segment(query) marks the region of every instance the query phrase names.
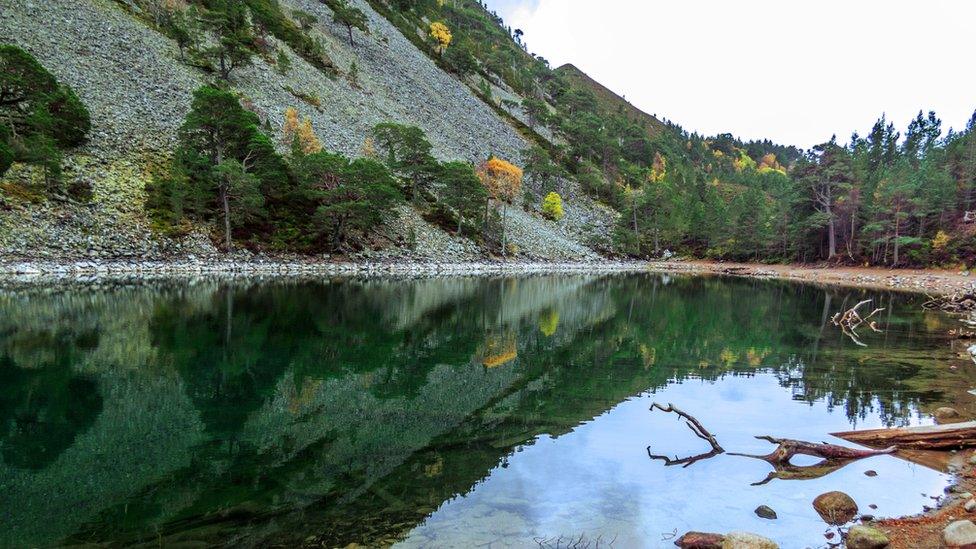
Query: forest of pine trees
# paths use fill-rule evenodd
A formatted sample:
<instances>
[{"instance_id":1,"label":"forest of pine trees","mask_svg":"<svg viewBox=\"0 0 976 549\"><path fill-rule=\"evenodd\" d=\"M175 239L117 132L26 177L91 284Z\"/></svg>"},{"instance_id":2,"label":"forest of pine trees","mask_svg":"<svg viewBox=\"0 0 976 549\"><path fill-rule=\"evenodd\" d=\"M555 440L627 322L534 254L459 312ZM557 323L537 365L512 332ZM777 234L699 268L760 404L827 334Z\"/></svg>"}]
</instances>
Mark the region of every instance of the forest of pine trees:
<instances>
[{"instance_id":1,"label":"forest of pine trees","mask_svg":"<svg viewBox=\"0 0 976 549\"><path fill-rule=\"evenodd\" d=\"M509 178L497 176L499 159L485 159L479 169L467 162L435 162L430 142L419 128L392 123L376 125L364 159L349 159L322 151L309 121L301 122L294 111L278 148L256 116L241 104L229 81L234 70L251 62L255 55L271 56L261 33L271 33L325 73L334 76L334 68L320 41L307 32L316 18L301 10L288 13L274 0L199 0L163 3L145 0L156 27L176 41L182 61L212 75L214 84L198 90L171 167L152 181L148 208L158 227L171 232L186 229L188 220L217 226L225 248L232 249L235 241L261 248L309 253L361 249L373 235L370 231L403 200L430 222L480 243L487 252L508 256L505 221L510 205L536 211L556 222L575 205L566 194L568 180L575 180L582 191L620 213L611 237L594 234L589 245L611 256L658 257L667 250L691 257L776 262L829 262L892 266L937 265L954 267L976 263L976 114L961 131L947 130L934 112L921 112L903 128L882 116L865 135L855 134L845 142L835 137L806 151L765 140L745 142L729 134L706 137L641 113L621 99L599 95L529 51L522 32L508 27L477 0L370 0L371 5L396 25L440 66L464 79L472 90L520 130L532 144L521 157L504 160ZM51 192L58 192L61 149L82 143L91 121L82 103L24 51L5 45L0 53L0 64L9 69L0 80L0 106L9 122L0 125L0 174L16 161L43 165ZM369 35L363 12L340 0L326 0L354 45L356 32ZM521 103L492 98L492 86L510 88L524 98Z\"/></svg>"},{"instance_id":2,"label":"forest of pine trees","mask_svg":"<svg viewBox=\"0 0 976 549\"><path fill-rule=\"evenodd\" d=\"M483 99L496 105L487 82L508 86L525 97L521 105L531 131L547 130L564 139L564 145L554 145L540 137L523 159L526 175L544 194L566 177L578 180L586 193L618 210L621 216L612 241L594 243L607 253L637 257L655 256L667 249L690 256L740 260L813 262L824 261L893 266L970 264L976 260L976 226L965 213L973 209L973 188L976 184L976 113L963 131L945 130L935 113L920 113L901 131L883 115L865 136L854 134L846 144L834 138L807 151L765 140L744 142L727 133L707 138L665 121L662 131L649 131L648 121L619 106L615 107L552 68L545 59L529 52L522 31L508 27L479 1L402 0L394 3L394 22L442 19L453 32L452 46L436 53L437 61L461 76L480 75ZM383 11L381 0L370 3Z\"/></svg>"}]
</instances>

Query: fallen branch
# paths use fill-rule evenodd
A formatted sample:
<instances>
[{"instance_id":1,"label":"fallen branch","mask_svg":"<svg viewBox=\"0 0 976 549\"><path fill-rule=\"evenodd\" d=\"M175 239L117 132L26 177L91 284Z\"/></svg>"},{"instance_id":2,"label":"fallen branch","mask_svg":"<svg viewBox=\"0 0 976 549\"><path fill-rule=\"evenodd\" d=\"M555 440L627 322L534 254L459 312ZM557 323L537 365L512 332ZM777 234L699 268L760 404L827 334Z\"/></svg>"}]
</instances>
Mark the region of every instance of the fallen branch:
<instances>
[{"instance_id":1,"label":"fallen branch","mask_svg":"<svg viewBox=\"0 0 976 549\"><path fill-rule=\"evenodd\" d=\"M666 408L655 402L650 409L652 410L656 408L667 413L674 413L685 419L688 426L697 436L709 442L713 449L719 452L724 452L724 450L719 444L714 436L695 418L689 414L675 407L670 402Z\"/></svg>"},{"instance_id":2,"label":"fallen branch","mask_svg":"<svg viewBox=\"0 0 976 549\"><path fill-rule=\"evenodd\" d=\"M651 446L647 446L647 451L648 455L651 459L664 461L666 466L670 466L681 465L683 469L688 467L699 461L706 460L724 452L716 450L696 455L680 458L676 457L672 458L668 456L664 455L651 454Z\"/></svg>"},{"instance_id":3,"label":"fallen branch","mask_svg":"<svg viewBox=\"0 0 976 549\"><path fill-rule=\"evenodd\" d=\"M900 449L933 450L943 450L956 449L976 446L976 421L969 422L941 425L886 429L880 429L832 433L832 435L848 441L873 447L885 445L893 445Z\"/></svg>"},{"instance_id":4,"label":"fallen branch","mask_svg":"<svg viewBox=\"0 0 976 549\"><path fill-rule=\"evenodd\" d=\"M791 459L797 454L823 458L829 460L853 460L880 455L893 453L898 449L894 446L879 450L863 450L825 443L813 443L791 439L780 439L769 436L758 436L754 437L778 445L774 451L766 455L755 455L734 453L730 454L761 459L772 464L789 464Z\"/></svg>"},{"instance_id":5,"label":"fallen branch","mask_svg":"<svg viewBox=\"0 0 976 549\"><path fill-rule=\"evenodd\" d=\"M935 297L929 295L929 300L922 304L922 308L926 310L940 310L952 313L962 313L976 310L976 294L957 292L957 293Z\"/></svg>"},{"instance_id":6,"label":"fallen branch","mask_svg":"<svg viewBox=\"0 0 976 549\"><path fill-rule=\"evenodd\" d=\"M774 451L766 455L757 455L734 453L728 454L763 460L771 464L774 469L764 480L751 484L755 486L764 485L775 479L788 480L808 480L823 477L839 469L856 460L877 455L890 454L896 451L895 447L878 450L864 450L824 443L813 443L791 439L780 439L769 436L758 436L755 438L779 445ZM819 462L805 466L792 465L791 460L797 454L824 458Z\"/></svg>"},{"instance_id":7,"label":"fallen branch","mask_svg":"<svg viewBox=\"0 0 976 549\"><path fill-rule=\"evenodd\" d=\"M853 307L844 312L838 312L831 318L834 325L841 327L844 334L851 338L854 343L863 347L867 347L860 339L856 331L861 326L875 315L885 310L885 308L876 308L867 315L862 317L858 311L863 306L873 301L869 299L858 303ZM873 320L867 324L872 331L880 333L881 331Z\"/></svg>"},{"instance_id":8,"label":"fallen branch","mask_svg":"<svg viewBox=\"0 0 976 549\"><path fill-rule=\"evenodd\" d=\"M673 459L664 455L651 454L651 446L647 447L648 456L652 459L664 461L666 466L682 465L683 467L687 467L698 461L710 458L725 452L714 436L695 418L689 414L675 407L670 403L665 407L655 402L650 408L651 411L658 409L667 413L674 413L685 419L686 424L696 436L708 442L713 449L709 452L683 458L674 457Z\"/></svg>"}]
</instances>

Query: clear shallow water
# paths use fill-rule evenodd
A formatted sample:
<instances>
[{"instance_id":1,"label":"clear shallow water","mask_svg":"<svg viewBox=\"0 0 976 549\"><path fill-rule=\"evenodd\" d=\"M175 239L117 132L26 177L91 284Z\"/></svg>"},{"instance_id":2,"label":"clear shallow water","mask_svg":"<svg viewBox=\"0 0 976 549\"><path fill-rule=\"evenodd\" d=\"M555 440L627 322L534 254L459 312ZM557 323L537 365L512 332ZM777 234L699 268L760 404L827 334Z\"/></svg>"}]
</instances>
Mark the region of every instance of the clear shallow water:
<instances>
[{"instance_id":1,"label":"clear shallow water","mask_svg":"<svg viewBox=\"0 0 976 549\"><path fill-rule=\"evenodd\" d=\"M614 547L672 547L671 533L746 529L775 538L786 547L821 546L828 529L809 504L821 492L840 489L852 495L864 511L883 517L917 512L945 487L947 478L939 472L890 456L872 457L808 481L776 479L755 487L772 469L763 461L725 454L681 468L648 458L647 445L657 453L685 457L708 449L674 415L648 411L651 402L671 402L698 417L730 452L766 454L773 446L752 437L762 434L819 441L832 431L927 422L922 411L953 399L973 385L972 364L954 358L944 332L954 325L939 315L920 312L915 297L757 281L634 275L599 277L462 278L412 281L338 279L313 282L191 282L19 289L0 292L0 529L0 546L45 546L84 543L324 544L334 546L400 543L406 547L532 546L562 538L615 541ZM884 334L863 334L867 348L856 347L825 319L867 295L887 306ZM774 507L780 519L767 522L752 513L760 503Z\"/></svg>"}]
</instances>

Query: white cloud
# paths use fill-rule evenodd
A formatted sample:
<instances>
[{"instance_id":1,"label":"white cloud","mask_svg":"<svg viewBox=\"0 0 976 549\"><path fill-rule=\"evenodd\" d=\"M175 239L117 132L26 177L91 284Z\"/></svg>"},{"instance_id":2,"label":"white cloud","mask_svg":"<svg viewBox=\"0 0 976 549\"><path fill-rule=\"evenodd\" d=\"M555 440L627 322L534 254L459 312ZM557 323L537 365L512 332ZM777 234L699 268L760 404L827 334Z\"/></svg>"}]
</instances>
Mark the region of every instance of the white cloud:
<instances>
[{"instance_id":1,"label":"white cloud","mask_svg":"<svg viewBox=\"0 0 976 549\"><path fill-rule=\"evenodd\" d=\"M728 131L745 138L765 138L806 147L828 139L834 132L844 142L853 130L865 132L883 111L901 127L920 109L935 109L948 127L962 128L976 107L976 73L973 69L975 3L967 0L831 0L809 1L757 0L535 0L518 3L511 0L488 0L489 6L499 10L511 27L523 29L530 50L546 57L556 66L569 61L646 111L672 120L688 129L710 134Z\"/></svg>"}]
</instances>

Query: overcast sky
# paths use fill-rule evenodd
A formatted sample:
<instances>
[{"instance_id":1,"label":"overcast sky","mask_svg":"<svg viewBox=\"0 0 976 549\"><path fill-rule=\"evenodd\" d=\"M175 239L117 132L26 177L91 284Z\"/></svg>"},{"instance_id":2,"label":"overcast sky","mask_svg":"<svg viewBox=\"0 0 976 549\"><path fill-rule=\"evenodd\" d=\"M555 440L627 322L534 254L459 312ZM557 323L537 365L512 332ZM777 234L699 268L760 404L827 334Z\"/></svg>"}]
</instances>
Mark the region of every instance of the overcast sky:
<instances>
[{"instance_id":1,"label":"overcast sky","mask_svg":"<svg viewBox=\"0 0 976 549\"><path fill-rule=\"evenodd\" d=\"M708 135L727 131L746 139L769 138L781 143L807 147L828 139L834 133L845 143L854 129L864 135L882 112L902 130L919 109L935 110L943 120L943 127L961 129L976 108L976 0L486 0L513 28L523 29L529 50L545 57L556 67L569 61L643 110Z\"/></svg>"}]
</instances>

